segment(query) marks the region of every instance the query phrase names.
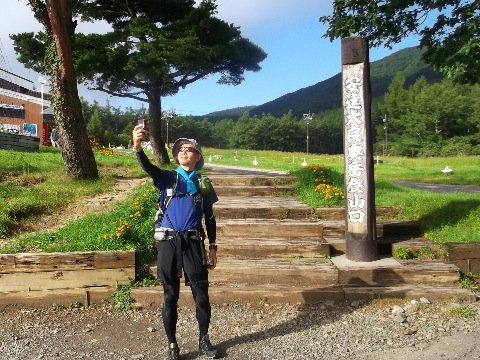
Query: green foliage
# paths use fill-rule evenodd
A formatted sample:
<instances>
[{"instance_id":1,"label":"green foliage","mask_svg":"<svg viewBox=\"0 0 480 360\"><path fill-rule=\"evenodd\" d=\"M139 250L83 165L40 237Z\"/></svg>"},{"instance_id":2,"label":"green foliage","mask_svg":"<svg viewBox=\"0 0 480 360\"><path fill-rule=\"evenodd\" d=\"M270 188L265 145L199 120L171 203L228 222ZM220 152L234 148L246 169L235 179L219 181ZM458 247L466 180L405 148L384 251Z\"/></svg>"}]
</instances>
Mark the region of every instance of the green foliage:
<instances>
[{"instance_id":1,"label":"green foliage","mask_svg":"<svg viewBox=\"0 0 480 360\"><path fill-rule=\"evenodd\" d=\"M355 35L368 37L370 46L374 47L385 46L390 47L412 34L418 34L420 38L420 43L426 50L424 57L427 63L440 70L448 76L464 83L480 83L480 71L478 65L478 58L480 58L480 48L478 44L478 27L479 21L478 2L474 0L459 1L455 0L413 1L398 2L361 0L334 0L333 5L333 14L320 17L320 21L329 26L324 36L332 40ZM432 26L424 20L430 16L435 19Z\"/></svg>"},{"instance_id":2,"label":"green foliage","mask_svg":"<svg viewBox=\"0 0 480 360\"><path fill-rule=\"evenodd\" d=\"M30 153L0 150L0 196L2 200L0 204L0 239L10 235L15 222L55 209L60 210L79 198L93 195L107 191L112 185L116 176L137 176L141 173L135 158L126 156L109 156L99 152L95 153L96 159L100 166L111 169L111 171L104 174L98 181L74 179L65 174L62 169L63 165L60 149L40 146L40 153Z\"/></svg>"},{"instance_id":3,"label":"green foliage","mask_svg":"<svg viewBox=\"0 0 480 360\"><path fill-rule=\"evenodd\" d=\"M472 134L478 134L480 130L480 121L477 116L479 85L471 86L454 84L448 80L428 86L422 78L405 90L403 76L397 75L394 79L383 99L377 106L387 115L388 124L379 123L376 128L378 142L376 148L380 149L388 138L388 154L396 156L407 156L411 157L422 156L432 157L441 156L464 156L473 155L474 147L479 143L479 139Z\"/></svg>"},{"instance_id":4,"label":"green foliage","mask_svg":"<svg viewBox=\"0 0 480 360\"><path fill-rule=\"evenodd\" d=\"M473 273L469 272L465 273L461 272L460 275L460 285L464 288L472 292L473 293L477 293L479 288L478 285L478 280L477 282L478 277Z\"/></svg>"},{"instance_id":5,"label":"green foliage","mask_svg":"<svg viewBox=\"0 0 480 360\"><path fill-rule=\"evenodd\" d=\"M52 305L52 309L55 311L57 311L61 310L65 308L63 305L57 303L53 303Z\"/></svg>"},{"instance_id":6,"label":"green foliage","mask_svg":"<svg viewBox=\"0 0 480 360\"><path fill-rule=\"evenodd\" d=\"M395 249L395 257L400 259L405 260L411 259L414 257L412 253L409 248L403 247L399 247Z\"/></svg>"},{"instance_id":7,"label":"green foliage","mask_svg":"<svg viewBox=\"0 0 480 360\"><path fill-rule=\"evenodd\" d=\"M299 179L296 192L302 201L314 207L319 207L324 206L329 207L342 205L344 204L343 179L343 174L339 173L333 166L328 168L323 166L314 165L312 166L307 166L299 170L293 172L291 173Z\"/></svg>"},{"instance_id":8,"label":"green foliage","mask_svg":"<svg viewBox=\"0 0 480 360\"><path fill-rule=\"evenodd\" d=\"M468 306L456 306L447 310L446 314L449 316L463 318L470 318L475 317L476 313L475 310Z\"/></svg>"},{"instance_id":9,"label":"green foliage","mask_svg":"<svg viewBox=\"0 0 480 360\"><path fill-rule=\"evenodd\" d=\"M419 251L414 254L415 258L422 260L432 260L436 258L436 256L432 248L428 246L422 246L419 250Z\"/></svg>"},{"instance_id":10,"label":"green foliage","mask_svg":"<svg viewBox=\"0 0 480 360\"><path fill-rule=\"evenodd\" d=\"M109 296L108 301L113 307L119 311L126 311L134 309L133 302L130 294L131 286L129 285L117 285L116 291Z\"/></svg>"},{"instance_id":11,"label":"green foliage","mask_svg":"<svg viewBox=\"0 0 480 360\"><path fill-rule=\"evenodd\" d=\"M219 84L239 85L243 80L245 71L260 71L260 63L268 56L261 48L242 36L240 28L215 17L217 6L214 1L178 1L142 0L131 2L126 7L125 2L115 0L111 1L84 0L73 2L73 11L82 22L104 21L112 26L112 31L101 34L74 33L74 25L67 37L72 43L72 53L58 55L72 57L77 79L92 89L103 91L112 96L125 97L148 103L150 119L149 133L156 160L168 164L170 161L163 145L161 97L174 95L181 89L196 81L217 73L220 73ZM21 54L19 58L42 68L44 51L38 53L26 54L25 49L39 48L43 49L49 44L41 36L29 37L23 34L14 38L16 51ZM34 2L36 10L41 10L44 5L42 2Z\"/></svg>"}]
</instances>

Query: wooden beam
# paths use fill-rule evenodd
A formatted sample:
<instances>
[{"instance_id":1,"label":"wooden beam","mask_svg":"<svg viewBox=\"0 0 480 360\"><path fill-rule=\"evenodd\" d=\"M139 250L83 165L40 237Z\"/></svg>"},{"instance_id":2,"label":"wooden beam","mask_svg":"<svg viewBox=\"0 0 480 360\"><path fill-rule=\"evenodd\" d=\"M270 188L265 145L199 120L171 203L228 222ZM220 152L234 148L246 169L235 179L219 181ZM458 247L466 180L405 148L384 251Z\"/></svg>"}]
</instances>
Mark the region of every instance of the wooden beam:
<instances>
[{"instance_id":1,"label":"wooden beam","mask_svg":"<svg viewBox=\"0 0 480 360\"><path fill-rule=\"evenodd\" d=\"M358 37L342 38L342 80L344 128L345 188L346 228L346 255L349 260L356 261L377 261L377 254L374 191L373 152L371 133L371 96L369 62L368 43L366 38Z\"/></svg>"}]
</instances>

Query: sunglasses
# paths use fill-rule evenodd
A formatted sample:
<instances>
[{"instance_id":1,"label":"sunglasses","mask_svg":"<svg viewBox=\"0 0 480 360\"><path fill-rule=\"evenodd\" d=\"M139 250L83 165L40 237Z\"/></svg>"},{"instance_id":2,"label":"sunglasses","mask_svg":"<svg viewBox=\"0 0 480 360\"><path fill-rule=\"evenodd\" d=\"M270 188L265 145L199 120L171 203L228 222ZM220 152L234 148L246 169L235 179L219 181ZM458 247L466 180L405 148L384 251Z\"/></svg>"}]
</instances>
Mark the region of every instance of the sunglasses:
<instances>
[{"instance_id":1,"label":"sunglasses","mask_svg":"<svg viewBox=\"0 0 480 360\"><path fill-rule=\"evenodd\" d=\"M179 148L179 152L185 152L185 151L189 153L195 152L197 150L193 147L190 147L182 146Z\"/></svg>"}]
</instances>

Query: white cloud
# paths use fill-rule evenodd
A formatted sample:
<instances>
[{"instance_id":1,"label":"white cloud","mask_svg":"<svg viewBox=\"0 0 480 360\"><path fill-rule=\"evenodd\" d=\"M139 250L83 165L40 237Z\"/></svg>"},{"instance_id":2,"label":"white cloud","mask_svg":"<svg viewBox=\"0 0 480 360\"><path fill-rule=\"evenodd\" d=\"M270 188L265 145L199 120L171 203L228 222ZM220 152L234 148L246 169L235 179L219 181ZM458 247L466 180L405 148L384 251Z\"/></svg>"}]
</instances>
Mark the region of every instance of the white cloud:
<instances>
[{"instance_id":1,"label":"white cloud","mask_svg":"<svg viewBox=\"0 0 480 360\"><path fill-rule=\"evenodd\" d=\"M314 17L317 19L331 8L331 3L327 0L217 0L218 9L218 17L226 21L241 27L245 31L250 32L250 27L256 28L261 27L266 23L287 23L304 19L308 16Z\"/></svg>"}]
</instances>

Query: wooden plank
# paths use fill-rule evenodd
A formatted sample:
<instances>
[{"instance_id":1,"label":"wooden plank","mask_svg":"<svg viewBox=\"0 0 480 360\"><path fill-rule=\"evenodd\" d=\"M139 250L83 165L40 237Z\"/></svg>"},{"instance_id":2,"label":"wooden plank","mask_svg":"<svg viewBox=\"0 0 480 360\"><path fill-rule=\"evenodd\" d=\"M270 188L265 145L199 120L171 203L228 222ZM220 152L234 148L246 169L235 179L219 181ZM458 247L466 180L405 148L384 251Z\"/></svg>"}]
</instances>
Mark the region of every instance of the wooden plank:
<instances>
[{"instance_id":1,"label":"wooden plank","mask_svg":"<svg viewBox=\"0 0 480 360\"><path fill-rule=\"evenodd\" d=\"M452 264L454 264L458 267L460 271L464 273L468 273L470 272L478 276L480 276L480 259L464 259L462 260L456 260L452 261Z\"/></svg>"},{"instance_id":2,"label":"wooden plank","mask_svg":"<svg viewBox=\"0 0 480 360\"><path fill-rule=\"evenodd\" d=\"M337 271L330 261L326 259L288 259L284 258L268 259L253 259L243 260L227 258L220 262L215 271L209 273L209 280L215 284L243 284L247 285L262 284L289 285L293 287L309 285L313 287L328 286L337 284Z\"/></svg>"},{"instance_id":3,"label":"wooden plank","mask_svg":"<svg viewBox=\"0 0 480 360\"><path fill-rule=\"evenodd\" d=\"M220 186L241 186L250 187L261 186L290 185L296 182L296 178L289 176L272 176L250 175L220 175L222 176L214 175L208 175L215 189Z\"/></svg>"},{"instance_id":4,"label":"wooden plank","mask_svg":"<svg viewBox=\"0 0 480 360\"><path fill-rule=\"evenodd\" d=\"M250 238L246 239L242 238L232 238L228 237L222 238L217 238L217 242L221 250L222 258L231 258L244 259L275 258L281 257L290 258L317 258L330 254L328 243L321 238Z\"/></svg>"},{"instance_id":5,"label":"wooden plank","mask_svg":"<svg viewBox=\"0 0 480 360\"><path fill-rule=\"evenodd\" d=\"M480 259L480 243L445 243L448 251L447 260L450 261L460 260L467 259Z\"/></svg>"},{"instance_id":6,"label":"wooden plank","mask_svg":"<svg viewBox=\"0 0 480 360\"><path fill-rule=\"evenodd\" d=\"M379 286L389 286L406 284L421 285L435 285L452 286L458 284L459 279L458 268L453 264L447 264L438 262L424 261L404 261L401 266L378 268L339 268L339 284L346 285Z\"/></svg>"},{"instance_id":7,"label":"wooden plank","mask_svg":"<svg viewBox=\"0 0 480 360\"><path fill-rule=\"evenodd\" d=\"M68 289L92 287L114 287L118 284L127 284L130 278L135 278L135 268L120 268L118 269L84 270L74 271L49 271L30 273L20 273L0 274L0 292L23 291L36 291L45 290Z\"/></svg>"},{"instance_id":8,"label":"wooden plank","mask_svg":"<svg viewBox=\"0 0 480 360\"><path fill-rule=\"evenodd\" d=\"M278 220L246 219L241 221L232 220L217 222L217 236L244 237L294 237L298 238L311 237L322 237L323 225L317 221L302 221Z\"/></svg>"},{"instance_id":9,"label":"wooden plank","mask_svg":"<svg viewBox=\"0 0 480 360\"><path fill-rule=\"evenodd\" d=\"M8 272L15 268L15 254L0 254L0 272L1 274L4 269Z\"/></svg>"},{"instance_id":10,"label":"wooden plank","mask_svg":"<svg viewBox=\"0 0 480 360\"><path fill-rule=\"evenodd\" d=\"M218 196L228 197L229 196L236 196L234 197L242 196L246 197L253 196L272 196L279 195L284 196L293 194L293 187L287 185L285 186L251 186L253 187L245 186L218 186L214 188Z\"/></svg>"},{"instance_id":11,"label":"wooden plank","mask_svg":"<svg viewBox=\"0 0 480 360\"><path fill-rule=\"evenodd\" d=\"M24 253L4 255L0 256L0 273L24 272L29 273L49 271L80 270L115 269L126 268L135 266L135 251L101 251L99 252L81 252L59 253Z\"/></svg>"}]
</instances>

